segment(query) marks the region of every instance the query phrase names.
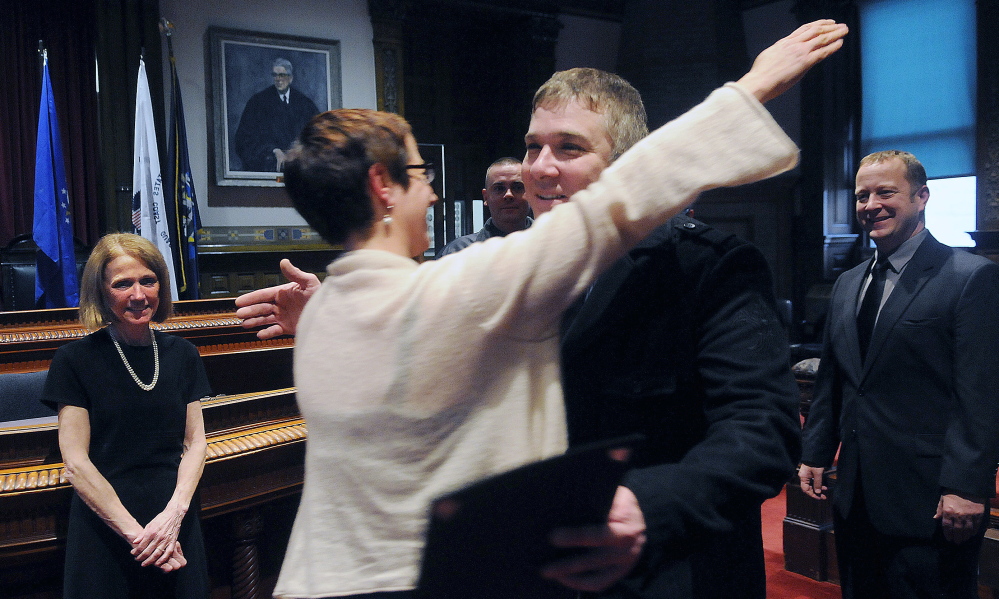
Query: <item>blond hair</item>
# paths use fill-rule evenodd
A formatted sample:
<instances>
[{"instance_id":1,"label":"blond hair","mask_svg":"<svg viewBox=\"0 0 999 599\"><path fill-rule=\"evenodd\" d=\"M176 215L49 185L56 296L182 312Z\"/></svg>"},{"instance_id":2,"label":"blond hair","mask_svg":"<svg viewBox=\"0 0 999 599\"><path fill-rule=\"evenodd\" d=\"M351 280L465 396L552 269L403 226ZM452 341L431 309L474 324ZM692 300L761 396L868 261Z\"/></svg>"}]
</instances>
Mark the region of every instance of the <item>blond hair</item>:
<instances>
[{"instance_id":1,"label":"blond hair","mask_svg":"<svg viewBox=\"0 0 999 599\"><path fill-rule=\"evenodd\" d=\"M584 107L603 116L605 127L612 140L612 162L637 142L648 135L647 115L640 94L632 85L618 75L593 68L575 68L557 72L537 90L532 103L532 112L541 107L548 109L560 107L575 100Z\"/></svg>"},{"instance_id":2,"label":"blond hair","mask_svg":"<svg viewBox=\"0 0 999 599\"><path fill-rule=\"evenodd\" d=\"M917 193L927 182L927 175L924 167L918 159L912 154L908 152L897 150L885 150L872 153L864 157L859 164L858 169L870 165L882 163L892 159L896 158L902 161L906 168L906 178L910 185L913 194Z\"/></svg>"},{"instance_id":3,"label":"blond hair","mask_svg":"<svg viewBox=\"0 0 999 599\"><path fill-rule=\"evenodd\" d=\"M108 300L108 283L105 270L108 264L117 258L124 256L130 256L144 263L156 276L159 282L159 305L151 320L155 322L163 322L172 315L173 309L169 281L169 269L163 256L152 242L138 235L127 233L112 233L101 238L92 251L85 266L81 283L79 317L81 324L88 330L96 330L110 324L116 320Z\"/></svg>"}]
</instances>

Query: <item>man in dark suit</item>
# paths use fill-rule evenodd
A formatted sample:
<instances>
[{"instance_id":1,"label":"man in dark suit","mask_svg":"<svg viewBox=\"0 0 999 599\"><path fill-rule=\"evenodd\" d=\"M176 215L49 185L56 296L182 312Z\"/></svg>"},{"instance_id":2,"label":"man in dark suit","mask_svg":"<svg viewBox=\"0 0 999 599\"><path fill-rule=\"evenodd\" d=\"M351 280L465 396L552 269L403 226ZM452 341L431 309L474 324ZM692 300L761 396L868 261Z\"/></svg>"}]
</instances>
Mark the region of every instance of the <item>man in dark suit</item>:
<instances>
[{"instance_id":1,"label":"man in dark suit","mask_svg":"<svg viewBox=\"0 0 999 599\"><path fill-rule=\"evenodd\" d=\"M242 163L242 171L279 172L283 165L285 154L308 120L319 112L314 102L301 92L290 86L294 79L292 63L284 58L277 58L272 65L273 85L253 95L246 104L234 137L234 147Z\"/></svg>"},{"instance_id":2,"label":"man in dark suit","mask_svg":"<svg viewBox=\"0 0 999 599\"><path fill-rule=\"evenodd\" d=\"M759 512L762 501L777 494L794 470L800 449L796 386L790 369L787 339L775 307L770 271L761 253L752 245L681 214L659 228L596 280L590 291L565 315L561 363L571 446L625 434L642 433L647 439L633 455L633 465L615 499L615 511L644 519L646 541L631 572L599 596L610 598L761 598L767 594ZM527 199L538 218L596 180L604 168L647 134L645 110L639 92L618 76L593 69L573 69L555 74L535 95L523 171ZM590 576L597 590L600 573L586 571L585 563L569 561L548 573L576 588ZM611 547L615 539L566 535L563 541Z\"/></svg>"},{"instance_id":3,"label":"man in dark suit","mask_svg":"<svg viewBox=\"0 0 999 599\"><path fill-rule=\"evenodd\" d=\"M846 598L923 597L976 598L978 555L987 521L987 498L994 494L999 445L999 406L994 395L999 386L999 264L937 242L925 227L924 210L930 195L923 166L908 152L886 151L863 158L856 177L856 218L877 246L874 259L842 274L834 286L813 403L804 430L804 451L799 473L802 489L814 498L825 498L824 474L839 450L833 502L835 534L843 594Z\"/></svg>"}]
</instances>

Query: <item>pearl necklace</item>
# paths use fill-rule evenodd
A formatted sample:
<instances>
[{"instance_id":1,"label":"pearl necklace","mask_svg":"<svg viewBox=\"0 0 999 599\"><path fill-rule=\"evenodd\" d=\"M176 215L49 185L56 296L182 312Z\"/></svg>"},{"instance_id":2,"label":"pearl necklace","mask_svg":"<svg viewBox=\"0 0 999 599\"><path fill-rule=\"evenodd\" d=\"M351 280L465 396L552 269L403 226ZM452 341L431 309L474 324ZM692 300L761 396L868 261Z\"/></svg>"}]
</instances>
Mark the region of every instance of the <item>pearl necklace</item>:
<instances>
[{"instance_id":1,"label":"pearl necklace","mask_svg":"<svg viewBox=\"0 0 999 599\"><path fill-rule=\"evenodd\" d=\"M154 361L154 374L151 383L145 384L141 381L128 361L118 341L112 333L111 338L127 370L136 384L144 391L151 391L157 384L160 371L160 365L158 351L158 347L154 333L150 331L152 342Z\"/></svg>"}]
</instances>

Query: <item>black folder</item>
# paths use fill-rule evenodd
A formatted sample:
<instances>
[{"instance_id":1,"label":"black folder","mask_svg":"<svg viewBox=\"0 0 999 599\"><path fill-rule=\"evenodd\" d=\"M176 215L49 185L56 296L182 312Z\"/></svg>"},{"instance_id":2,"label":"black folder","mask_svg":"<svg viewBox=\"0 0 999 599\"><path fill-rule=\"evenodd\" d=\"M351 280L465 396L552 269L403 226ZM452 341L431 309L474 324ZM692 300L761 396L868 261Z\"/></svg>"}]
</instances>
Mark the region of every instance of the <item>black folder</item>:
<instances>
[{"instance_id":1,"label":"black folder","mask_svg":"<svg viewBox=\"0 0 999 599\"><path fill-rule=\"evenodd\" d=\"M554 528L605 523L614 495L628 464L632 447L641 440L640 434L589 445L482 480L462 489L437 498L432 504L417 593L421 599L558 599L575 597L577 593L539 575L542 566L573 551L553 547L547 538Z\"/></svg>"}]
</instances>

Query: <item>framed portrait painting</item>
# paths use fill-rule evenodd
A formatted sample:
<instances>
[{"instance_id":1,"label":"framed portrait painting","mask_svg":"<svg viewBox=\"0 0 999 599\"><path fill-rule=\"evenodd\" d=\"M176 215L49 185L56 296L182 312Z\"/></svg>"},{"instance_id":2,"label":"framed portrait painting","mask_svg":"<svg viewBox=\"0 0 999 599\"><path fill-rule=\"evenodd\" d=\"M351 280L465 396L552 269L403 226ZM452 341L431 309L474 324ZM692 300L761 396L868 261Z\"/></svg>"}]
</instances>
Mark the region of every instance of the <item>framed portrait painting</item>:
<instances>
[{"instance_id":1,"label":"framed portrait painting","mask_svg":"<svg viewBox=\"0 0 999 599\"><path fill-rule=\"evenodd\" d=\"M213 126L216 185L243 186L281 186L280 174L285 154L307 121L319 112L342 107L339 41L214 28L207 31L211 99L209 106Z\"/></svg>"}]
</instances>

